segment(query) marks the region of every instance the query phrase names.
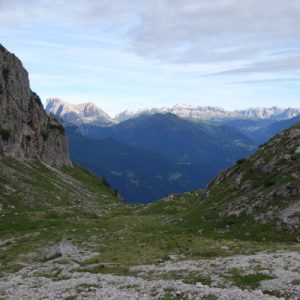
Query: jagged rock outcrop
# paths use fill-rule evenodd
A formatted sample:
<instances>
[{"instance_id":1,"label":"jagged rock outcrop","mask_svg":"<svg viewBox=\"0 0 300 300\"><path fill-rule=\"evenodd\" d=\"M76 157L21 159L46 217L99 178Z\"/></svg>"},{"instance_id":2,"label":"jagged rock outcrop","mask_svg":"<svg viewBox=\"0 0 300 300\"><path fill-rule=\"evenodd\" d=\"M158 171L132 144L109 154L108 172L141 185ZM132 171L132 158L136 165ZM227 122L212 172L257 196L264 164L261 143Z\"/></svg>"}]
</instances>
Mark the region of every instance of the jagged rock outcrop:
<instances>
[{"instance_id":1,"label":"jagged rock outcrop","mask_svg":"<svg viewBox=\"0 0 300 300\"><path fill-rule=\"evenodd\" d=\"M47 113L52 113L60 119L67 123L71 123L80 126L85 124L89 124L95 126L109 126L115 123L113 119L107 114L93 103L85 103L76 105L68 103L60 99L47 99L46 108L45 108Z\"/></svg>"},{"instance_id":2,"label":"jagged rock outcrop","mask_svg":"<svg viewBox=\"0 0 300 300\"><path fill-rule=\"evenodd\" d=\"M300 152L300 123L277 135L266 144L260 147L258 151L248 159L241 160L234 166L218 175L210 184L206 192L204 192L198 202L199 206L209 203L211 207L218 207L218 217L223 217L238 216L242 214L252 217L257 223L272 224L275 228L279 228L300 234Z\"/></svg>"},{"instance_id":3,"label":"jagged rock outcrop","mask_svg":"<svg viewBox=\"0 0 300 300\"><path fill-rule=\"evenodd\" d=\"M69 157L67 137L62 126L53 115L48 116L45 111L38 95L31 91L27 72L24 68L20 60L13 54L8 51L0 44L0 156L11 157L21 160L39 160L53 167L59 167L72 164Z\"/></svg>"}]
</instances>

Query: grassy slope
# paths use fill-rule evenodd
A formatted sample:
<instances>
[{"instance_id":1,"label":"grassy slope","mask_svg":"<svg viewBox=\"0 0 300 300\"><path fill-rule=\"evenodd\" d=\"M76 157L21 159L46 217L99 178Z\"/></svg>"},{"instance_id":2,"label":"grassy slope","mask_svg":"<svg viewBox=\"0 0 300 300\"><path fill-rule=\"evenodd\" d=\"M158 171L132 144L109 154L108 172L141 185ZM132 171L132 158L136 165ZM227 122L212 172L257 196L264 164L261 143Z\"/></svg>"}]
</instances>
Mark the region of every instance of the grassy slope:
<instances>
[{"instance_id":1,"label":"grassy slope","mask_svg":"<svg viewBox=\"0 0 300 300\"><path fill-rule=\"evenodd\" d=\"M266 195L287 184L298 185L300 180L290 175L299 172L300 155L294 152L299 140L289 140L290 129L272 140L253 156L221 174L210 186L208 191L196 191L179 195L173 195L147 206L135 206L123 203L105 183L77 166L59 171L49 168L38 162L26 164L6 159L0 161L0 258L1 262L0 273L16 269L25 263L42 260L45 247L55 244L65 238L71 239L81 250L98 253L98 255L83 262L80 270L88 270L92 272L127 274L131 265L155 263L170 259L170 255L176 255L186 259L218 257L225 255L252 253L261 250L271 250L286 248L293 248L298 237L296 232L291 232L280 226L276 217L281 210L297 200L297 196L279 197L272 197L265 201ZM291 159L283 159L282 154L292 153ZM235 182L241 174L243 175L238 187ZM267 173L259 169L271 166ZM239 211L239 215L229 215L233 211Z\"/></svg>"},{"instance_id":2,"label":"grassy slope","mask_svg":"<svg viewBox=\"0 0 300 300\"><path fill-rule=\"evenodd\" d=\"M49 168L38 162L30 164L24 164L11 159L0 160L0 202L1 206L0 219L0 239L5 245L1 249L1 269L6 269L11 263L16 261L20 254L38 252L44 247L55 243L66 237L73 237L79 242L88 237L85 232L93 228L98 219L103 218L115 207L122 208L126 206L117 198L113 191L97 178L79 167L67 168L62 172Z\"/></svg>"},{"instance_id":3,"label":"grassy slope","mask_svg":"<svg viewBox=\"0 0 300 300\"><path fill-rule=\"evenodd\" d=\"M207 258L237 254L253 253L262 250L273 250L285 247L294 248L292 244L276 243L268 240L257 242L253 236L246 236L239 240L239 234L235 232L227 235L213 230L206 230L207 221L195 224L186 222L186 215L190 216L190 212L199 213L197 202L204 192L197 191L180 195L174 195L147 206L133 206L125 203L117 198L113 191L102 182L91 174L77 167L65 169L61 171L50 169L39 163L29 164L22 164L13 160L0 160L0 201L2 208L0 215L0 258L1 262L0 273L16 270L24 264L42 260L45 247L55 244L65 238L71 239L74 244L83 250L100 253L95 257L83 262L80 270L94 272L128 274L130 266L138 264L149 264L169 260L171 255L178 255L185 259ZM214 211L209 209L207 204L208 218L214 216ZM199 211L205 215L205 211Z\"/></svg>"},{"instance_id":4,"label":"grassy slope","mask_svg":"<svg viewBox=\"0 0 300 300\"><path fill-rule=\"evenodd\" d=\"M283 196L278 193L273 197L270 196L272 192L277 191L286 186L299 186L299 179L294 175L299 172L300 162L300 154L294 153L299 145L299 140L289 138L291 131L296 128L300 128L300 124L290 129L275 137L267 144L262 146L261 149L247 160L242 160L236 165L219 176L220 183L216 181L212 183L208 189L209 194L204 199L196 208L188 212L184 218L184 227L195 231L202 227L204 233L208 235L221 235L225 238L235 238L260 241L264 240L292 242L299 240L299 226L294 225L294 230L287 230L278 217L283 210L297 201L299 201L299 194ZM282 158L286 154L290 154L292 158L288 159ZM239 175L242 177L238 186L236 181ZM231 210L239 213L239 215L229 214Z\"/></svg>"}]
</instances>

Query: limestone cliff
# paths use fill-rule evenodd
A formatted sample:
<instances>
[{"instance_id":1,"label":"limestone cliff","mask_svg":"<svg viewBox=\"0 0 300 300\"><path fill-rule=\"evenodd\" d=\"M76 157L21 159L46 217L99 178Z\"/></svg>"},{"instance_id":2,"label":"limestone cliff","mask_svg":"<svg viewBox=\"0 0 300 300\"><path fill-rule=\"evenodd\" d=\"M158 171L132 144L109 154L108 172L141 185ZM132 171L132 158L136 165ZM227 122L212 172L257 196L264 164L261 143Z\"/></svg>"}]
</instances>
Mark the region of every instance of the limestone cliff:
<instances>
[{"instance_id":1,"label":"limestone cliff","mask_svg":"<svg viewBox=\"0 0 300 300\"><path fill-rule=\"evenodd\" d=\"M69 157L67 137L62 126L53 115L48 116L45 111L38 95L31 91L27 72L24 68L20 60L13 54L9 52L0 44L0 156L11 157L24 161L28 161L37 159L53 167L59 167L72 164Z\"/></svg>"}]
</instances>

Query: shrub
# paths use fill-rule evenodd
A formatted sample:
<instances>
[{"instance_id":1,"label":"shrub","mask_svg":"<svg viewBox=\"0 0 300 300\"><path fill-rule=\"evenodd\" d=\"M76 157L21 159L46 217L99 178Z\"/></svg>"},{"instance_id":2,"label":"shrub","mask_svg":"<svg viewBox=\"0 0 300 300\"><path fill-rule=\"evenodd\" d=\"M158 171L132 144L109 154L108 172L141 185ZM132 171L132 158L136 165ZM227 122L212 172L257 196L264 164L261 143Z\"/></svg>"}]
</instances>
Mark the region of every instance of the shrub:
<instances>
[{"instance_id":1,"label":"shrub","mask_svg":"<svg viewBox=\"0 0 300 300\"><path fill-rule=\"evenodd\" d=\"M43 106L42 102L40 98L37 94L33 92L33 97L35 102L41 107L43 107Z\"/></svg>"},{"instance_id":2,"label":"shrub","mask_svg":"<svg viewBox=\"0 0 300 300\"><path fill-rule=\"evenodd\" d=\"M51 130L55 130L55 129L59 130L62 134L66 131L65 130L63 126L59 124L50 124L52 123L48 124L48 128Z\"/></svg>"},{"instance_id":3,"label":"shrub","mask_svg":"<svg viewBox=\"0 0 300 300\"><path fill-rule=\"evenodd\" d=\"M247 159L241 159L237 161L238 166L239 165L243 164L246 160Z\"/></svg>"},{"instance_id":4,"label":"shrub","mask_svg":"<svg viewBox=\"0 0 300 300\"><path fill-rule=\"evenodd\" d=\"M47 127L43 127L45 128L42 128L40 134L43 138L44 141L47 140L47 139L49 135L49 131Z\"/></svg>"},{"instance_id":5,"label":"shrub","mask_svg":"<svg viewBox=\"0 0 300 300\"><path fill-rule=\"evenodd\" d=\"M274 277L269 275L259 273L255 274L242 275L236 270L234 270L232 275L232 279L237 286L247 288L245 287L256 288L259 286L260 282L261 281L265 280L269 280L274 279Z\"/></svg>"},{"instance_id":6,"label":"shrub","mask_svg":"<svg viewBox=\"0 0 300 300\"><path fill-rule=\"evenodd\" d=\"M60 133L64 134L65 132L65 130L63 126L59 124L53 124L49 123L49 124L43 127L40 133L40 135L43 137L44 141L45 139L46 141L49 136L50 130L59 130L60 132Z\"/></svg>"},{"instance_id":7,"label":"shrub","mask_svg":"<svg viewBox=\"0 0 300 300\"><path fill-rule=\"evenodd\" d=\"M264 187L269 187L275 185L276 181L273 179L270 178L266 180L264 184L266 186Z\"/></svg>"},{"instance_id":8,"label":"shrub","mask_svg":"<svg viewBox=\"0 0 300 300\"><path fill-rule=\"evenodd\" d=\"M109 188L111 188L110 184L109 183L106 178L102 178L102 181L103 185L104 185Z\"/></svg>"}]
</instances>

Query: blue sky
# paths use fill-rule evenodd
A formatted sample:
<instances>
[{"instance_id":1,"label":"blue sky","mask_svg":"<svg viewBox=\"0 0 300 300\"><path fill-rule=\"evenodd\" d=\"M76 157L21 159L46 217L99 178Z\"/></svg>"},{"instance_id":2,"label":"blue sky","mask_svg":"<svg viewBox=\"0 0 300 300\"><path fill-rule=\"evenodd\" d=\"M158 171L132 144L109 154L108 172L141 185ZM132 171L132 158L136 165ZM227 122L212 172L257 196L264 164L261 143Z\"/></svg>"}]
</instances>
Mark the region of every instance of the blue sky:
<instances>
[{"instance_id":1,"label":"blue sky","mask_svg":"<svg viewBox=\"0 0 300 300\"><path fill-rule=\"evenodd\" d=\"M43 0L16 0L0 1L0 43L19 57L29 72L32 89L40 95L43 101L50 97L57 97L72 103L93 102L112 115L126 109L134 110L144 108L171 106L177 103L184 103L196 106L219 106L229 109L235 109L260 106L300 107L300 0L250 0L246 1L234 0L102 0L47 1Z\"/></svg>"}]
</instances>

